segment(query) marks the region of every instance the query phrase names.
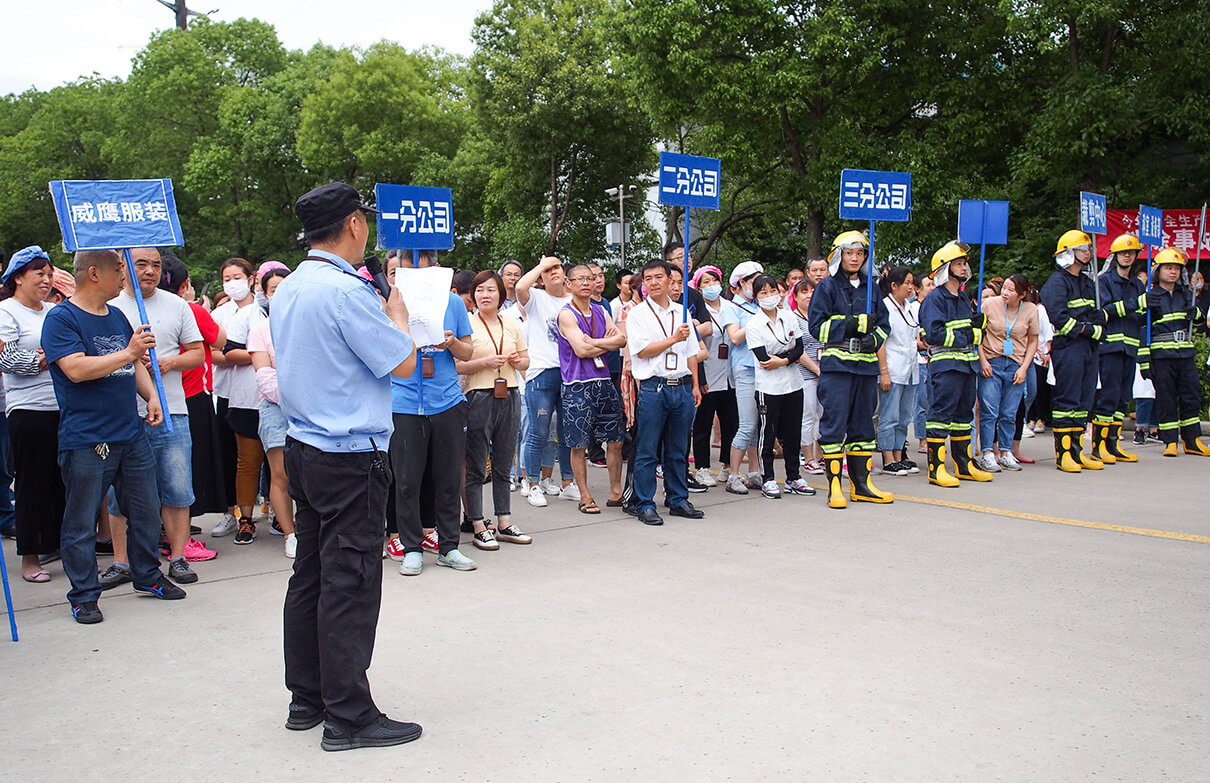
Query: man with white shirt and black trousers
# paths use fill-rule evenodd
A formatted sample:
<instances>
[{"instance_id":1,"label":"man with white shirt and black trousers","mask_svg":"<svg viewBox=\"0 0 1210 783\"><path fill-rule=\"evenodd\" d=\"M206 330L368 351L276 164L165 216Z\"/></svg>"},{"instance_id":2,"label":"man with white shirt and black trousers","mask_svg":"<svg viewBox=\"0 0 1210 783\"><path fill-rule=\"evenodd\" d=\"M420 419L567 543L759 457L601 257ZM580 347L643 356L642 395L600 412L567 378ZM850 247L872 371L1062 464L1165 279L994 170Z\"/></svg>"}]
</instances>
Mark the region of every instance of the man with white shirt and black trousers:
<instances>
[{"instance_id":1,"label":"man with white shirt and black trousers","mask_svg":"<svg viewBox=\"0 0 1210 783\"><path fill-rule=\"evenodd\" d=\"M634 486L639 520L650 526L664 523L655 508L656 464L662 460L665 477L666 504L673 516L700 519L705 515L688 501L688 442L695 411L701 397L696 368L699 355L704 352L696 333L684 317L683 308L669 298L670 264L654 260L643 267L640 275L647 290L647 300L632 309L627 318L626 333L633 377L639 383ZM658 453L661 438L664 444L663 454Z\"/></svg>"}]
</instances>

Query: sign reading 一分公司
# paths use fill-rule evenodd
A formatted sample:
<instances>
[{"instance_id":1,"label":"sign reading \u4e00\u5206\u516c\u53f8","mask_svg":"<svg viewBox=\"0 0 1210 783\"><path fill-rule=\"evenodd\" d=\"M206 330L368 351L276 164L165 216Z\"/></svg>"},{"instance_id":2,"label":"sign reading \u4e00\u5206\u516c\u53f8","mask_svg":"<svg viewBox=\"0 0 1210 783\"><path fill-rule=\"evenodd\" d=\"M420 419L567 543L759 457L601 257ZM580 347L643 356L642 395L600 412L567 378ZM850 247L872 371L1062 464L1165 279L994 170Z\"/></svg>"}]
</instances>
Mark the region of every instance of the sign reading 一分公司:
<instances>
[{"instance_id":1,"label":"sign reading \u4e00\u5206\u516c\u53f8","mask_svg":"<svg viewBox=\"0 0 1210 783\"><path fill-rule=\"evenodd\" d=\"M718 210L720 205L721 160L714 158L661 151L659 165L658 201L662 204Z\"/></svg>"},{"instance_id":2,"label":"sign reading \u4e00\u5206\u516c\u53f8","mask_svg":"<svg viewBox=\"0 0 1210 783\"><path fill-rule=\"evenodd\" d=\"M67 252L140 247L169 247L183 245L183 237L176 209L171 181L167 179L148 179L144 180L111 180L89 181L63 180L48 182Z\"/></svg>"},{"instance_id":3,"label":"sign reading \u4e00\u5206\u516c\u53f8","mask_svg":"<svg viewBox=\"0 0 1210 783\"><path fill-rule=\"evenodd\" d=\"M911 173L844 169L841 178L839 218L844 219L903 222L911 220Z\"/></svg>"},{"instance_id":4,"label":"sign reading \u4e00\u5206\u516c\u53f8","mask_svg":"<svg viewBox=\"0 0 1210 783\"><path fill-rule=\"evenodd\" d=\"M1103 235L1108 232L1107 211L1107 201L1105 196L1099 194L1087 192L1080 192L1080 229L1088 234Z\"/></svg>"},{"instance_id":5,"label":"sign reading \u4e00\u5206\u516c\u53f8","mask_svg":"<svg viewBox=\"0 0 1210 783\"><path fill-rule=\"evenodd\" d=\"M378 183L375 187L376 208L380 211L377 220L377 249L451 250L454 245L454 227L451 189L447 188L397 185Z\"/></svg>"}]
</instances>

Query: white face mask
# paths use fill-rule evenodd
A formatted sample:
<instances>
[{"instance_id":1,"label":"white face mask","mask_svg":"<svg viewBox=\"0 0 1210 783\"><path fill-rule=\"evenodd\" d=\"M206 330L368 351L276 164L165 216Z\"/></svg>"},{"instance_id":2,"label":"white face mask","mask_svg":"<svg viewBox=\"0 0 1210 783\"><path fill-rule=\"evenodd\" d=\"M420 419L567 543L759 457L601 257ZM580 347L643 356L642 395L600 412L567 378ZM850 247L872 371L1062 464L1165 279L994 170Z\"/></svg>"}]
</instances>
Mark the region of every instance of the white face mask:
<instances>
[{"instance_id":1,"label":"white face mask","mask_svg":"<svg viewBox=\"0 0 1210 783\"><path fill-rule=\"evenodd\" d=\"M244 300L248 296L250 288L247 280L233 279L223 283L223 290L231 300L238 302Z\"/></svg>"},{"instance_id":2,"label":"white face mask","mask_svg":"<svg viewBox=\"0 0 1210 783\"><path fill-rule=\"evenodd\" d=\"M720 285L710 285L702 288L701 292L704 298L709 301L714 301L718 299L721 294L722 289Z\"/></svg>"},{"instance_id":3,"label":"white face mask","mask_svg":"<svg viewBox=\"0 0 1210 783\"><path fill-rule=\"evenodd\" d=\"M762 297L757 301L760 307L765 310L773 310L777 308L780 302L780 297L776 295Z\"/></svg>"}]
</instances>

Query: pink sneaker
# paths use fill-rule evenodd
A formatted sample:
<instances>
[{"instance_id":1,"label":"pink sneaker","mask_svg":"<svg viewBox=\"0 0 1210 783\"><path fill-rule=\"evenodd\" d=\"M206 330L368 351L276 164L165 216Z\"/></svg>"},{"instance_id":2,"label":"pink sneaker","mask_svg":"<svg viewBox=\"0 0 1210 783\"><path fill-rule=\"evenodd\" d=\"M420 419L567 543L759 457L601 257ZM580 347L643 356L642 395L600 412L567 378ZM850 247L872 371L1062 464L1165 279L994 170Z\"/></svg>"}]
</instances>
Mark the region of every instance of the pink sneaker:
<instances>
[{"instance_id":1,"label":"pink sneaker","mask_svg":"<svg viewBox=\"0 0 1210 783\"><path fill-rule=\"evenodd\" d=\"M437 535L435 529L425 533L422 542L422 550L437 553L439 552L439 545Z\"/></svg>"},{"instance_id":2,"label":"pink sneaker","mask_svg":"<svg viewBox=\"0 0 1210 783\"><path fill-rule=\"evenodd\" d=\"M399 562L403 560L405 555L405 550L399 538L390 539L385 548L386 555L394 561Z\"/></svg>"},{"instance_id":3,"label":"pink sneaker","mask_svg":"<svg viewBox=\"0 0 1210 783\"><path fill-rule=\"evenodd\" d=\"M216 558L218 553L209 549L202 543L191 537L184 548L184 555L186 560L190 562L199 562L208 561Z\"/></svg>"}]
</instances>

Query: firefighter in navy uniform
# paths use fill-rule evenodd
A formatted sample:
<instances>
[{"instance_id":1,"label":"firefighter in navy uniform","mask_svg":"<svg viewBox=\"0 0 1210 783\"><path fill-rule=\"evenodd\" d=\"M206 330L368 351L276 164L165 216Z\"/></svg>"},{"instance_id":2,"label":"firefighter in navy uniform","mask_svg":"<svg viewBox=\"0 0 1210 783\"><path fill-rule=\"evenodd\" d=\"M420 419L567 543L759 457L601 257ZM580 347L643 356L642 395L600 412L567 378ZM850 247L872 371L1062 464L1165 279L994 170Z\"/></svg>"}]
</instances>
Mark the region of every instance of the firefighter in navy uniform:
<instances>
[{"instance_id":1,"label":"firefighter in navy uniform","mask_svg":"<svg viewBox=\"0 0 1210 783\"><path fill-rule=\"evenodd\" d=\"M1093 409L1092 454L1106 465L1118 462L1138 462L1138 456L1120 449L1120 436L1126 410L1133 397L1134 371L1146 308L1145 285L1131 272L1142 248L1137 236L1123 233L1112 241L1105 269L1099 277L1102 309L1107 319L1103 338L1098 349L1100 388L1096 393Z\"/></svg>"},{"instance_id":2,"label":"firefighter in navy uniform","mask_svg":"<svg viewBox=\"0 0 1210 783\"><path fill-rule=\"evenodd\" d=\"M1083 453L1083 435L1095 394L1098 377L1098 358L1097 343L1102 339L1107 320L1104 312L1096 307L1096 284L1087 270L1093 261L1092 239L1083 231L1073 230L1065 233L1058 239L1055 255L1056 269L1041 289L1040 296L1054 330L1051 354L1056 380L1054 390L1052 418L1056 452L1056 467L1063 472L1077 473L1084 469L1101 470L1105 465L1093 455Z\"/></svg>"},{"instance_id":3,"label":"firefighter in navy uniform","mask_svg":"<svg viewBox=\"0 0 1210 783\"><path fill-rule=\"evenodd\" d=\"M1201 400L1198 371L1196 367L1192 328L1205 316L1197 306L1188 285L1186 258L1180 249L1169 247L1160 251L1154 259L1152 274L1153 286L1146 294L1148 316L1151 320L1150 342L1139 349L1140 372L1154 383L1156 398L1156 411L1161 438L1165 445L1163 456L1174 457L1178 454L1178 434L1187 454L1210 456L1210 449L1200 441L1200 412Z\"/></svg>"},{"instance_id":4,"label":"firefighter in navy uniform","mask_svg":"<svg viewBox=\"0 0 1210 783\"><path fill-rule=\"evenodd\" d=\"M986 316L975 312L974 304L961 289L970 276L969 249L952 240L933 254L930 274L936 285L921 304L919 315L920 327L929 346L930 402L926 420L929 483L945 487L958 487L961 479L985 482L994 480L992 474L981 469L973 462L971 445L973 412L976 399L976 375L979 360L977 352L986 326ZM955 465L955 475L947 472L945 443L948 438Z\"/></svg>"},{"instance_id":5,"label":"firefighter in navy uniform","mask_svg":"<svg viewBox=\"0 0 1210 783\"><path fill-rule=\"evenodd\" d=\"M875 445L874 417L878 396L878 365L877 352L889 333L889 315L880 295L872 297L872 310L867 314L868 264L869 241L860 231L847 231L835 238L829 258L829 275L816 286L809 310L809 325L812 333L825 346L821 354L818 393L823 412L819 430L819 442L823 452L829 489L828 504L832 509L848 506L841 488L841 479L846 450L850 485L849 498L855 501L891 503L894 495L875 488L869 479Z\"/></svg>"}]
</instances>

